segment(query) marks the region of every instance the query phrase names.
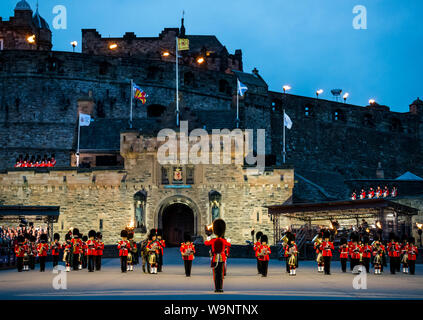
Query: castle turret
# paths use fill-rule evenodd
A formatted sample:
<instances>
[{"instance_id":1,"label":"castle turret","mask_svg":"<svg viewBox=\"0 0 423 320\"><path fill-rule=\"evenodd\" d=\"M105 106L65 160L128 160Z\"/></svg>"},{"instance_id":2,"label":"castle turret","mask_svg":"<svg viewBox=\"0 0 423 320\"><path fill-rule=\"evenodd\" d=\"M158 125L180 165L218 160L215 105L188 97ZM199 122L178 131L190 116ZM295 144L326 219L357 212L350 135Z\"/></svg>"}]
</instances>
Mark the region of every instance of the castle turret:
<instances>
[{"instance_id":1,"label":"castle turret","mask_svg":"<svg viewBox=\"0 0 423 320\"><path fill-rule=\"evenodd\" d=\"M415 114L423 114L423 101L418 97L409 107L410 113Z\"/></svg>"}]
</instances>

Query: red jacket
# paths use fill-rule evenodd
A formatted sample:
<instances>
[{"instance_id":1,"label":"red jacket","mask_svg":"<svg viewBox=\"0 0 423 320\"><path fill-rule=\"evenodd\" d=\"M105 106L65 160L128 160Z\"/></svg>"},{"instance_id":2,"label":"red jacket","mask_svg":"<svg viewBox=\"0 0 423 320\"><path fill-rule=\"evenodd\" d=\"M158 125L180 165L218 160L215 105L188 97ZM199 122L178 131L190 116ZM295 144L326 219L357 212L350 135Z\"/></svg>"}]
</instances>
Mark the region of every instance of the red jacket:
<instances>
[{"instance_id":1,"label":"red jacket","mask_svg":"<svg viewBox=\"0 0 423 320\"><path fill-rule=\"evenodd\" d=\"M257 251L258 255L258 259L261 261L268 261L270 260L270 256L269 256L271 252L270 247L268 245L264 245L262 244Z\"/></svg>"},{"instance_id":2,"label":"red jacket","mask_svg":"<svg viewBox=\"0 0 423 320\"><path fill-rule=\"evenodd\" d=\"M226 247L230 247L231 245L226 239L220 238L213 238L213 239L205 241L204 245L209 246L211 246L212 256L212 263L216 262L216 257L219 253L220 254L222 258L222 262L225 262L227 258L225 253L225 249Z\"/></svg>"},{"instance_id":3,"label":"red jacket","mask_svg":"<svg viewBox=\"0 0 423 320\"><path fill-rule=\"evenodd\" d=\"M362 249L360 245L356 244L352 244L350 247L350 255L351 259L360 259L360 254L362 251Z\"/></svg>"},{"instance_id":4,"label":"red jacket","mask_svg":"<svg viewBox=\"0 0 423 320\"><path fill-rule=\"evenodd\" d=\"M73 238L72 237L71 242L73 246L73 254L79 254L83 252L83 244L81 239L77 238Z\"/></svg>"},{"instance_id":5,"label":"red jacket","mask_svg":"<svg viewBox=\"0 0 423 320\"><path fill-rule=\"evenodd\" d=\"M195 247L192 243L188 244L184 243L181 243L180 251L182 256L182 259L185 260L192 260L194 259ZM190 251L190 253L189 255L185 255L189 253L187 252Z\"/></svg>"},{"instance_id":6,"label":"red jacket","mask_svg":"<svg viewBox=\"0 0 423 320\"><path fill-rule=\"evenodd\" d=\"M47 256L48 248L49 250L49 245L46 243L39 243L37 246L37 253L39 257L43 257Z\"/></svg>"},{"instance_id":7,"label":"red jacket","mask_svg":"<svg viewBox=\"0 0 423 320\"><path fill-rule=\"evenodd\" d=\"M325 258L325 256L332 256L332 250L334 250L334 246L332 242L328 241L323 241L320 247L321 252L322 250L322 254Z\"/></svg>"},{"instance_id":8,"label":"red jacket","mask_svg":"<svg viewBox=\"0 0 423 320\"><path fill-rule=\"evenodd\" d=\"M128 251L131 247L130 246L130 242L127 240L121 240L118 242L119 256L128 256Z\"/></svg>"},{"instance_id":9,"label":"red jacket","mask_svg":"<svg viewBox=\"0 0 423 320\"><path fill-rule=\"evenodd\" d=\"M51 254L54 256L56 256L60 254L61 244L58 242L52 242L51 245Z\"/></svg>"},{"instance_id":10,"label":"red jacket","mask_svg":"<svg viewBox=\"0 0 423 320\"><path fill-rule=\"evenodd\" d=\"M387 245L388 253L389 257L399 257L400 255L400 247L395 241L394 243L390 242Z\"/></svg>"},{"instance_id":11,"label":"red jacket","mask_svg":"<svg viewBox=\"0 0 423 320\"><path fill-rule=\"evenodd\" d=\"M254 245L253 249L255 253L256 258L257 256L257 251L261 245L261 242L259 241L257 241Z\"/></svg>"},{"instance_id":12,"label":"red jacket","mask_svg":"<svg viewBox=\"0 0 423 320\"><path fill-rule=\"evenodd\" d=\"M165 241L166 240L163 239L159 240L159 241L161 248L161 253L163 256L163 248L166 247Z\"/></svg>"},{"instance_id":13,"label":"red jacket","mask_svg":"<svg viewBox=\"0 0 423 320\"><path fill-rule=\"evenodd\" d=\"M97 244L95 240L93 240L89 239L86 243L87 247L87 255L90 256L96 256L97 254L97 249L96 251L97 245Z\"/></svg>"},{"instance_id":14,"label":"red jacket","mask_svg":"<svg viewBox=\"0 0 423 320\"><path fill-rule=\"evenodd\" d=\"M408 260L413 261L415 261L418 253L418 248L415 246L411 244L410 243L407 247Z\"/></svg>"},{"instance_id":15,"label":"red jacket","mask_svg":"<svg viewBox=\"0 0 423 320\"><path fill-rule=\"evenodd\" d=\"M17 258L18 257L24 257L25 252L28 250L27 245L23 244L16 244L14 250Z\"/></svg>"},{"instance_id":16,"label":"red jacket","mask_svg":"<svg viewBox=\"0 0 423 320\"><path fill-rule=\"evenodd\" d=\"M347 259L349 255L349 250L348 245L341 245L339 248L340 254L340 258L343 259Z\"/></svg>"},{"instance_id":17,"label":"red jacket","mask_svg":"<svg viewBox=\"0 0 423 320\"><path fill-rule=\"evenodd\" d=\"M103 255L104 245L105 244L101 241L96 241L96 255L101 256Z\"/></svg>"},{"instance_id":18,"label":"red jacket","mask_svg":"<svg viewBox=\"0 0 423 320\"><path fill-rule=\"evenodd\" d=\"M369 245L363 245L361 249L363 259L364 258L371 258L372 252L372 247Z\"/></svg>"}]
</instances>

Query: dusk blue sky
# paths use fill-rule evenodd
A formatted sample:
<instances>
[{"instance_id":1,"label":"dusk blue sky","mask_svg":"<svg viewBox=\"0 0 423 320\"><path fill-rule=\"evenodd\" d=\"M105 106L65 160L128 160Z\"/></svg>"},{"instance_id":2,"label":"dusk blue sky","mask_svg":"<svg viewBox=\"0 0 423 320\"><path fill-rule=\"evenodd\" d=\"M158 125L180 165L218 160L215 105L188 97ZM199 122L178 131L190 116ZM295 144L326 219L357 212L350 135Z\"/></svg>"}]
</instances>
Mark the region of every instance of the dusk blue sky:
<instances>
[{"instance_id":1,"label":"dusk blue sky","mask_svg":"<svg viewBox=\"0 0 423 320\"><path fill-rule=\"evenodd\" d=\"M52 10L55 5L64 5L67 9L67 30L53 30L54 50L71 51L70 41L75 40L81 43L81 28L95 28L104 36L121 37L125 32L132 31L138 36L157 36L164 27L179 27L182 10L186 11L185 22L187 34L202 35L216 35L232 54L238 48L243 50L244 71L249 72L256 66L271 90L279 91L284 84L292 85L290 93L314 97L317 88L325 90L321 98L332 100L331 89L338 88L350 93L349 103L365 106L370 98L374 98L378 103L390 106L393 111L406 112L410 103L418 97L423 98L423 72L422 59L423 49L423 0L216 0L212 1L174 0L40 0L40 13L52 27L53 15ZM364 5L367 9L367 30L355 30L352 25L354 16L353 9L356 5ZM0 0L0 15L5 21L11 16L18 0ZM27 0L35 12L36 0Z\"/></svg>"}]
</instances>

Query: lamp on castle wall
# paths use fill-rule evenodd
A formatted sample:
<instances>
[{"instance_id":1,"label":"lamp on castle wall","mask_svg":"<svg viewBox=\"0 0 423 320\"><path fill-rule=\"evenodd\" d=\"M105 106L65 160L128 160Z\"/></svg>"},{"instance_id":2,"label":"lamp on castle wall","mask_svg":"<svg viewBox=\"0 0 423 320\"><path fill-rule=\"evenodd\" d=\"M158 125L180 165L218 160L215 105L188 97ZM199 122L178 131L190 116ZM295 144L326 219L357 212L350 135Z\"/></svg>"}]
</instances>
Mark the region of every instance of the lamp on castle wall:
<instances>
[{"instance_id":1,"label":"lamp on castle wall","mask_svg":"<svg viewBox=\"0 0 423 320\"><path fill-rule=\"evenodd\" d=\"M283 93L286 93L287 90L288 92L291 88L292 87L288 85L284 85L283 88Z\"/></svg>"},{"instance_id":2,"label":"lamp on castle wall","mask_svg":"<svg viewBox=\"0 0 423 320\"><path fill-rule=\"evenodd\" d=\"M323 89L320 89L316 91L317 100L319 98L319 94L320 95L324 92Z\"/></svg>"},{"instance_id":3,"label":"lamp on castle wall","mask_svg":"<svg viewBox=\"0 0 423 320\"><path fill-rule=\"evenodd\" d=\"M77 41L72 41L70 44L72 45L73 51L74 52L75 52L75 48L76 48L78 44Z\"/></svg>"},{"instance_id":4,"label":"lamp on castle wall","mask_svg":"<svg viewBox=\"0 0 423 320\"><path fill-rule=\"evenodd\" d=\"M369 105L372 105L376 103L375 99L369 99Z\"/></svg>"},{"instance_id":5,"label":"lamp on castle wall","mask_svg":"<svg viewBox=\"0 0 423 320\"><path fill-rule=\"evenodd\" d=\"M205 61L204 57L201 56L196 59L198 60L196 60L198 64L201 64L205 62Z\"/></svg>"},{"instance_id":6,"label":"lamp on castle wall","mask_svg":"<svg viewBox=\"0 0 423 320\"><path fill-rule=\"evenodd\" d=\"M346 103L346 101L349 95L349 93L345 93L343 96L344 103Z\"/></svg>"},{"instance_id":7,"label":"lamp on castle wall","mask_svg":"<svg viewBox=\"0 0 423 320\"><path fill-rule=\"evenodd\" d=\"M423 224L421 223L417 223L416 221L416 226L418 229L418 233L420 240L419 238L420 246L421 248L422 246L422 236L423 230L422 232Z\"/></svg>"},{"instance_id":8,"label":"lamp on castle wall","mask_svg":"<svg viewBox=\"0 0 423 320\"><path fill-rule=\"evenodd\" d=\"M112 50L113 50L117 49L118 45L116 43L112 43L109 45L109 49Z\"/></svg>"},{"instance_id":9,"label":"lamp on castle wall","mask_svg":"<svg viewBox=\"0 0 423 320\"><path fill-rule=\"evenodd\" d=\"M27 38L27 42L31 44L35 44L36 40L36 36L34 35L29 36Z\"/></svg>"}]
</instances>

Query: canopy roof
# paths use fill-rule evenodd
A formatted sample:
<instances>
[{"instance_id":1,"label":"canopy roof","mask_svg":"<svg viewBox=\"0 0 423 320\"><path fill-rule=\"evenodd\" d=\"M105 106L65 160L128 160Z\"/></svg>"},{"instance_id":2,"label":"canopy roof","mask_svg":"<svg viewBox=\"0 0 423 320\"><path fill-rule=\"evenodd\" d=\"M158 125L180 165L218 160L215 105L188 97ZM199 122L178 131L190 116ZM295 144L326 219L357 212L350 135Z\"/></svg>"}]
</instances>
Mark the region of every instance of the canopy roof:
<instances>
[{"instance_id":1,"label":"canopy roof","mask_svg":"<svg viewBox=\"0 0 423 320\"><path fill-rule=\"evenodd\" d=\"M13 222L20 222L20 220L24 218L31 221L42 221L46 223L57 222L60 214L60 207L56 206L16 206L0 205L0 221L5 220Z\"/></svg>"},{"instance_id":2,"label":"canopy roof","mask_svg":"<svg viewBox=\"0 0 423 320\"><path fill-rule=\"evenodd\" d=\"M395 180L399 180L418 181L423 181L423 178L420 177L408 171L407 172L400 176L395 179Z\"/></svg>"}]
</instances>

